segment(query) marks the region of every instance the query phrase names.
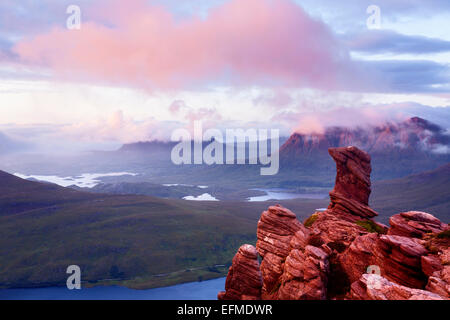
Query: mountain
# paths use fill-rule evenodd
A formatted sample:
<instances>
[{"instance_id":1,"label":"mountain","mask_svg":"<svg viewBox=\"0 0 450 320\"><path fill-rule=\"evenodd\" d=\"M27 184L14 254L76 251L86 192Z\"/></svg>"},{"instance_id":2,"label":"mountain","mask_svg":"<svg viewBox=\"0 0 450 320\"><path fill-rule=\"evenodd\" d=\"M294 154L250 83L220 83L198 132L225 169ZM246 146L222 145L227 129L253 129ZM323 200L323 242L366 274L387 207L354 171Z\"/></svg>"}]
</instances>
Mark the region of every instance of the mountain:
<instances>
[{"instance_id":1,"label":"mountain","mask_svg":"<svg viewBox=\"0 0 450 320\"><path fill-rule=\"evenodd\" d=\"M450 163L447 164L434 170L397 179L375 182L372 187L371 204L374 209L384 216L395 214L403 211L416 210L425 211L431 213L444 221L450 221Z\"/></svg>"},{"instance_id":2,"label":"mountain","mask_svg":"<svg viewBox=\"0 0 450 320\"><path fill-rule=\"evenodd\" d=\"M280 147L280 159L281 167L288 170L304 167L329 171L333 166L331 160L326 156L328 148L352 145L365 150L371 154L374 171L373 180L389 179L396 178L419 172L433 169L450 161L450 137L444 129L424 119L417 117L413 117L405 121L397 123L388 123L379 126L350 128L338 127L327 128L324 133L317 133L305 134L295 133Z\"/></svg>"},{"instance_id":3,"label":"mountain","mask_svg":"<svg viewBox=\"0 0 450 320\"><path fill-rule=\"evenodd\" d=\"M403 122L397 123L389 123L379 126L364 128L359 127L354 129L341 127L331 127L326 129L324 133L316 134L315 133L307 134L294 133L284 145L280 149L280 154L282 158L287 159L319 152L326 153L329 148L349 145L353 145L366 150L372 155L381 153L382 154L394 151L403 153L414 152L439 152L445 147L450 147L450 136L446 134L444 129L428 121L418 117L413 117Z\"/></svg>"},{"instance_id":4,"label":"mountain","mask_svg":"<svg viewBox=\"0 0 450 320\"><path fill-rule=\"evenodd\" d=\"M156 141L143 141L132 143L125 144L117 151L122 153L137 152L150 153L159 152L169 152L170 154L170 151L176 143L172 142L166 142L160 141L154 140Z\"/></svg>"}]
</instances>

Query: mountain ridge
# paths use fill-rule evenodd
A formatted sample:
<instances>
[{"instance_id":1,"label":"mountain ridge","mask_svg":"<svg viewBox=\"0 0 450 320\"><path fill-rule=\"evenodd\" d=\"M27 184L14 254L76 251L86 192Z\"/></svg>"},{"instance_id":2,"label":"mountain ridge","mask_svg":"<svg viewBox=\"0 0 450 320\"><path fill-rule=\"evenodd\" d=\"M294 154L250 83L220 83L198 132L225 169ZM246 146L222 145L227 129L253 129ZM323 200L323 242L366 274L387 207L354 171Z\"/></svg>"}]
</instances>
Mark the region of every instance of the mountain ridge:
<instances>
[{"instance_id":1,"label":"mountain ridge","mask_svg":"<svg viewBox=\"0 0 450 320\"><path fill-rule=\"evenodd\" d=\"M450 136L446 134L445 130L437 125L418 117L412 117L405 121L396 123L392 122L388 122L382 125L363 128L359 127L352 128L340 127L335 126L326 128L323 133L316 133L304 134L294 132L288 140L280 148L280 157L285 159L294 158L301 155L307 155L316 152L326 153L329 148L351 145L361 148L372 154L382 154L391 152L394 150L401 152L435 151L441 146L450 147Z\"/></svg>"}]
</instances>

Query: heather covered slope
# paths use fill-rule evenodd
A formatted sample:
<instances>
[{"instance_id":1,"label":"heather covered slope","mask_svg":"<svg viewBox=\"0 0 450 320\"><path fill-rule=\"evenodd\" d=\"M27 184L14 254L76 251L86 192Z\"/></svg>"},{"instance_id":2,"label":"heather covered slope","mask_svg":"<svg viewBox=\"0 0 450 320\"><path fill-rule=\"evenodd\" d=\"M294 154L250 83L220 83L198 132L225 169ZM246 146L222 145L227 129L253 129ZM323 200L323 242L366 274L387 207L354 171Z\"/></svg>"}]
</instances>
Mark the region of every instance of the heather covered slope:
<instances>
[{"instance_id":1,"label":"heather covered slope","mask_svg":"<svg viewBox=\"0 0 450 320\"><path fill-rule=\"evenodd\" d=\"M42 183L24 180L8 173L0 171L0 216L8 215L30 210L55 206L58 205L68 205L72 203L100 198L98 195L92 195L61 187L57 185L53 184Z\"/></svg>"},{"instance_id":2,"label":"heather covered slope","mask_svg":"<svg viewBox=\"0 0 450 320\"><path fill-rule=\"evenodd\" d=\"M79 264L84 271L82 279L93 282L103 279L116 279L113 283L142 288L159 286L225 275L226 268L213 266L229 263L241 243L254 243L256 227L261 212L269 206L278 203L294 211L300 221L304 221L315 209L326 207L329 200L305 200L301 199L250 203L233 201L201 202L157 198L148 196L91 194L53 185L24 180L0 171L0 286L26 286L63 285L66 279L65 268L70 264ZM390 215L411 209L418 209L431 212L443 221L448 221L448 165L437 170L396 180L377 182L372 185L371 206L380 213L377 220L386 223ZM100 280L100 284L111 283Z\"/></svg>"},{"instance_id":3,"label":"heather covered slope","mask_svg":"<svg viewBox=\"0 0 450 320\"><path fill-rule=\"evenodd\" d=\"M375 182L372 187L371 206L380 213L380 217L384 218L403 211L416 210L425 211L431 213L435 216L443 221L450 221L450 163L434 170L412 175L398 179Z\"/></svg>"},{"instance_id":4,"label":"heather covered slope","mask_svg":"<svg viewBox=\"0 0 450 320\"><path fill-rule=\"evenodd\" d=\"M82 280L103 284L112 282L100 279L115 279L113 283L142 288L154 287L221 276L227 271L222 265L230 263L236 249L241 242L255 242L255 225L261 211L268 203L228 202L201 202L167 199L145 196L88 194L52 185L23 180L3 172L0 178L0 281L0 287L19 287L57 285L64 285L67 277L65 271L68 265L77 264L82 268ZM298 211L307 213L324 205L323 200L306 200L294 205Z\"/></svg>"}]
</instances>

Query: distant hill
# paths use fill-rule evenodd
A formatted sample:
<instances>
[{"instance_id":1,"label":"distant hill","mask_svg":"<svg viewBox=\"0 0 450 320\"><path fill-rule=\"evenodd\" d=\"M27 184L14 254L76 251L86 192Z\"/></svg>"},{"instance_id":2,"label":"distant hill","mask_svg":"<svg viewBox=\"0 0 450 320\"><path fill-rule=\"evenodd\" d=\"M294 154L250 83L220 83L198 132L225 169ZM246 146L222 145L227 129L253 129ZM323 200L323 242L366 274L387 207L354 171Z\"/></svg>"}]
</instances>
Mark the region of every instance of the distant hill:
<instances>
[{"instance_id":1,"label":"distant hill","mask_svg":"<svg viewBox=\"0 0 450 320\"><path fill-rule=\"evenodd\" d=\"M450 161L450 137L444 129L424 119L417 117L413 117L403 122L397 123L387 123L381 126L348 128L340 127L329 127L322 133L301 134L295 133L280 147L280 159L281 167L286 171L308 168L320 171L333 169L333 164L327 153L328 148L352 145L368 152L372 156L373 180L379 180L396 178L433 169Z\"/></svg>"},{"instance_id":2,"label":"distant hill","mask_svg":"<svg viewBox=\"0 0 450 320\"><path fill-rule=\"evenodd\" d=\"M446 134L444 129L424 119L417 117L413 117L403 122L397 123L387 123L383 125L365 128L359 127L355 128L335 127L330 127L326 129L324 133L316 133L306 134L294 133L289 139L280 149L281 157L285 160L291 159L295 161L295 157L316 153L327 152L328 148L353 145L364 150L372 155L394 152L408 154L408 153L440 151L445 147L450 148L450 136Z\"/></svg>"},{"instance_id":3,"label":"distant hill","mask_svg":"<svg viewBox=\"0 0 450 320\"><path fill-rule=\"evenodd\" d=\"M397 213L412 210L429 212L445 222L450 223L450 162L438 169L393 180L381 181L375 182L372 187L371 206L383 216L390 216Z\"/></svg>"},{"instance_id":4,"label":"distant hill","mask_svg":"<svg viewBox=\"0 0 450 320\"><path fill-rule=\"evenodd\" d=\"M0 171L0 216L3 216L18 213L25 211L59 205L67 205L71 203L89 200L99 197L86 193L80 192L53 184L30 181L19 178L3 171Z\"/></svg>"},{"instance_id":5,"label":"distant hill","mask_svg":"<svg viewBox=\"0 0 450 320\"><path fill-rule=\"evenodd\" d=\"M132 143L125 144L117 151L120 152L169 152L170 154L170 150L177 144L173 142L166 142L160 141L154 140L156 141L143 141Z\"/></svg>"}]
</instances>

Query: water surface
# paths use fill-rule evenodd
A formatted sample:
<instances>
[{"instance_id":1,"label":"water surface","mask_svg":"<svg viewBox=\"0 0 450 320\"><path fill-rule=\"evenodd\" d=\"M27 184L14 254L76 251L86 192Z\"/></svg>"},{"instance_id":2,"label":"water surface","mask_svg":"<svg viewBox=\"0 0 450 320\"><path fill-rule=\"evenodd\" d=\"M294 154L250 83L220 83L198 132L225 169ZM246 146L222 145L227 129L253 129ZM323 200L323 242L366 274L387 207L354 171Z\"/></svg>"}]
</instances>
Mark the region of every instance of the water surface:
<instances>
[{"instance_id":1,"label":"water surface","mask_svg":"<svg viewBox=\"0 0 450 320\"><path fill-rule=\"evenodd\" d=\"M80 290L69 290L65 287L29 288L31 289L4 289L0 290L0 300L216 300L218 292L224 290L225 284L225 277L216 279L199 282L193 282L167 287L143 290L136 290L118 286L99 286L91 288L83 288Z\"/></svg>"},{"instance_id":2,"label":"water surface","mask_svg":"<svg viewBox=\"0 0 450 320\"><path fill-rule=\"evenodd\" d=\"M110 173L88 173L82 174L78 176L72 177L73 176L65 177L61 177L54 175L26 175L18 173L14 173L14 175L22 179L35 180L52 183L59 185L63 187L73 186L74 185L83 188L92 188L101 182L98 178L107 177L114 177L128 175L136 176L136 173L122 172L114 172Z\"/></svg>"},{"instance_id":3,"label":"water surface","mask_svg":"<svg viewBox=\"0 0 450 320\"><path fill-rule=\"evenodd\" d=\"M286 190L280 189L253 189L255 190L262 191L266 193L266 195L250 197L246 201L252 202L265 201L274 200L278 200L301 199L324 199L328 196L326 194L316 193L294 193L286 192Z\"/></svg>"}]
</instances>

